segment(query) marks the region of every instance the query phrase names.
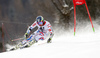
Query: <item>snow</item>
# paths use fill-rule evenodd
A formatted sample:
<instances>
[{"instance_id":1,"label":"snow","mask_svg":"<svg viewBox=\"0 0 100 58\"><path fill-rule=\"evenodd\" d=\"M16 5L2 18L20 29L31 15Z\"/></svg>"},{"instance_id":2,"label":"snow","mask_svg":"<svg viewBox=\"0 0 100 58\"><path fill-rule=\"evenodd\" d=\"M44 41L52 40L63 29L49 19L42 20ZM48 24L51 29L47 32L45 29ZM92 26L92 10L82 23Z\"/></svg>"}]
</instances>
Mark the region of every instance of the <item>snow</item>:
<instances>
[{"instance_id":1,"label":"snow","mask_svg":"<svg viewBox=\"0 0 100 58\"><path fill-rule=\"evenodd\" d=\"M75 37L73 33L72 35L73 32L63 32L63 34L61 36L55 35L52 41L52 43L46 44L48 43L43 43L43 40L41 44L41 40L40 42L35 44L32 46L28 48L23 49L19 50L21 49L18 50L6 52L0 53L0 57L6 58L10 57L8 58L22 58L20 57L25 58L100 58L100 36L99 37L100 33L100 28L97 27L99 26L95 26L96 29L94 30L96 30L94 34L93 30L90 30L93 29L89 27L90 29L86 31L81 32L82 30L78 32L78 29L76 34ZM86 30L88 28L87 26Z\"/></svg>"}]
</instances>

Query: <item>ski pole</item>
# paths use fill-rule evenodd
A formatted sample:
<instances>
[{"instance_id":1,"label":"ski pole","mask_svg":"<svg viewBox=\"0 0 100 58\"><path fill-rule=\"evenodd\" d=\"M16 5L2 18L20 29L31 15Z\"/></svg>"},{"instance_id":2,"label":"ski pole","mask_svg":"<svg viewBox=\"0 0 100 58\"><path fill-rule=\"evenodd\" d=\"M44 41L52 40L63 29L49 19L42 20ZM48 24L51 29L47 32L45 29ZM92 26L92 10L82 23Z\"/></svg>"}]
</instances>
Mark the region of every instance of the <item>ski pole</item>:
<instances>
[{"instance_id":1,"label":"ski pole","mask_svg":"<svg viewBox=\"0 0 100 58\"><path fill-rule=\"evenodd\" d=\"M88 8L86 2L85 3L85 4L89 17L93 30L94 33L95 31L91 18Z\"/></svg>"},{"instance_id":2,"label":"ski pole","mask_svg":"<svg viewBox=\"0 0 100 58\"><path fill-rule=\"evenodd\" d=\"M10 41L16 41L26 38L24 37L22 38L20 38L12 40Z\"/></svg>"},{"instance_id":3,"label":"ski pole","mask_svg":"<svg viewBox=\"0 0 100 58\"><path fill-rule=\"evenodd\" d=\"M74 4L74 35L75 37L76 25L76 6Z\"/></svg>"},{"instance_id":4,"label":"ski pole","mask_svg":"<svg viewBox=\"0 0 100 58\"><path fill-rule=\"evenodd\" d=\"M22 39L20 38L16 39L10 41L16 41Z\"/></svg>"}]
</instances>

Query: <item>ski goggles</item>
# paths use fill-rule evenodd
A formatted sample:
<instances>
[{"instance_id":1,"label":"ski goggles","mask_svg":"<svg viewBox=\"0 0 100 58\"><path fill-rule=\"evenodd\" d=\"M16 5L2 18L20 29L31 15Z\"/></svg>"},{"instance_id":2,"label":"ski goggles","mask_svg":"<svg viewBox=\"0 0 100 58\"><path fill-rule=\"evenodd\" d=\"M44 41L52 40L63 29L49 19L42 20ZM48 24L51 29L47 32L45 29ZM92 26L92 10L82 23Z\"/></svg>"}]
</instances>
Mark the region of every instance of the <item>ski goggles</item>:
<instances>
[{"instance_id":1,"label":"ski goggles","mask_svg":"<svg viewBox=\"0 0 100 58\"><path fill-rule=\"evenodd\" d=\"M38 22L38 25L43 25L43 24L42 20L41 22Z\"/></svg>"}]
</instances>

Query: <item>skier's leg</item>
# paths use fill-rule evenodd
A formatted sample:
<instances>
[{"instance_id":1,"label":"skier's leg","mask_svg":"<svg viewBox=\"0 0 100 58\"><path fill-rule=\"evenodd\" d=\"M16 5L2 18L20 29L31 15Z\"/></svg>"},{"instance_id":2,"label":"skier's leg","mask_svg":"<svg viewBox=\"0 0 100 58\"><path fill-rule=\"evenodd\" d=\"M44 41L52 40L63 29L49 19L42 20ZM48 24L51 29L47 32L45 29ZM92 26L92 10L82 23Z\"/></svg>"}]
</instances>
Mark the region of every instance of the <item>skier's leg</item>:
<instances>
[{"instance_id":1,"label":"skier's leg","mask_svg":"<svg viewBox=\"0 0 100 58\"><path fill-rule=\"evenodd\" d=\"M35 30L34 34L32 34L28 37L30 38L25 39L17 44L16 46L10 49L10 50L14 50L20 48L28 47L35 43L36 41L34 38L36 32Z\"/></svg>"},{"instance_id":2,"label":"skier's leg","mask_svg":"<svg viewBox=\"0 0 100 58\"><path fill-rule=\"evenodd\" d=\"M21 48L26 44L26 40L22 40L24 41L20 42L12 48L11 47L10 51L15 50Z\"/></svg>"},{"instance_id":3,"label":"skier's leg","mask_svg":"<svg viewBox=\"0 0 100 58\"><path fill-rule=\"evenodd\" d=\"M27 40L26 38L27 43L26 43L25 47L28 47L35 43L34 37L33 33L32 36L31 34Z\"/></svg>"},{"instance_id":4,"label":"skier's leg","mask_svg":"<svg viewBox=\"0 0 100 58\"><path fill-rule=\"evenodd\" d=\"M45 34L44 36L38 35L36 36L35 37L36 42L37 41L41 40L45 40L46 38Z\"/></svg>"},{"instance_id":5,"label":"skier's leg","mask_svg":"<svg viewBox=\"0 0 100 58\"><path fill-rule=\"evenodd\" d=\"M30 46L38 41L35 40L36 33L37 35L38 30L37 29L34 33L29 36L30 37L26 39L27 42L27 46Z\"/></svg>"}]
</instances>

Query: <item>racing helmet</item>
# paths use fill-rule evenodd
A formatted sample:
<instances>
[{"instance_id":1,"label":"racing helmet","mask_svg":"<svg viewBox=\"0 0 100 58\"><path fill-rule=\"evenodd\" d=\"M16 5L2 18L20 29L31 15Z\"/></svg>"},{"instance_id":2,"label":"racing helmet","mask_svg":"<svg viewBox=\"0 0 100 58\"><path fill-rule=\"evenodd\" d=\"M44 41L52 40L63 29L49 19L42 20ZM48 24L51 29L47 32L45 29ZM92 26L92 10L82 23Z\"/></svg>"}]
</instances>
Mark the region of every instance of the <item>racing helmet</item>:
<instances>
[{"instance_id":1,"label":"racing helmet","mask_svg":"<svg viewBox=\"0 0 100 58\"><path fill-rule=\"evenodd\" d=\"M39 26L42 26L44 22L44 18L42 16L38 16L37 15L36 20Z\"/></svg>"}]
</instances>

